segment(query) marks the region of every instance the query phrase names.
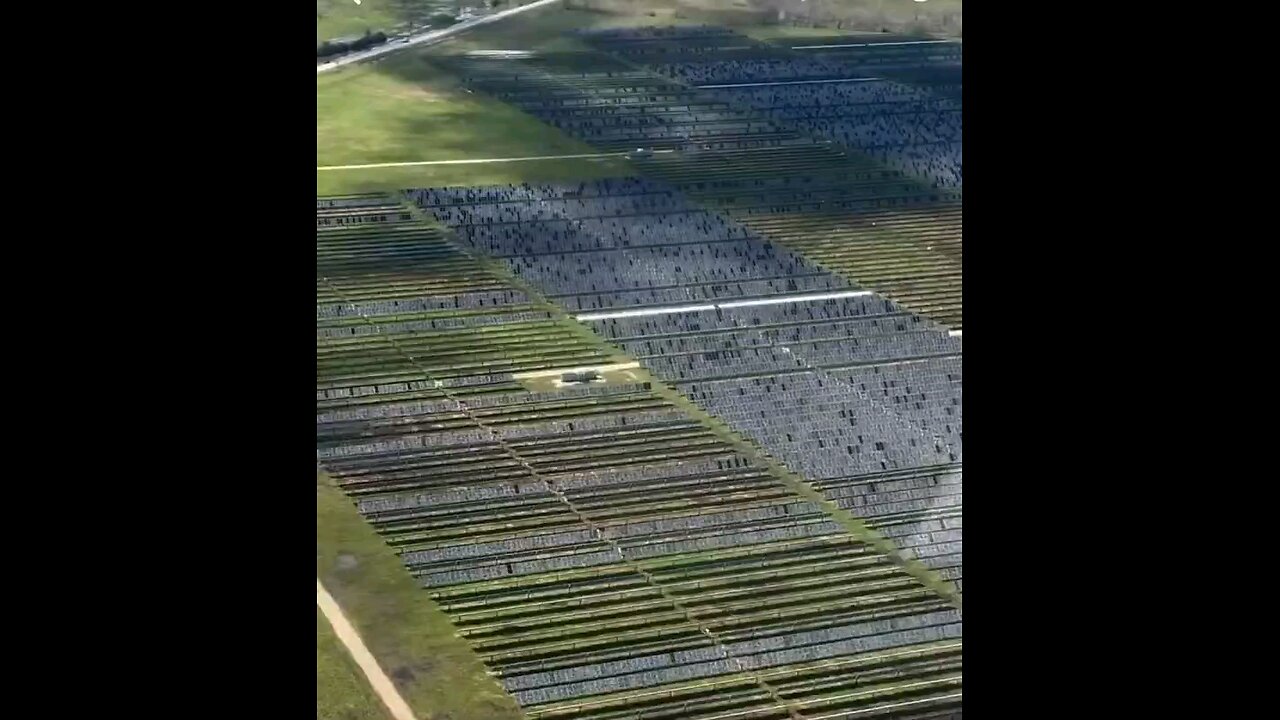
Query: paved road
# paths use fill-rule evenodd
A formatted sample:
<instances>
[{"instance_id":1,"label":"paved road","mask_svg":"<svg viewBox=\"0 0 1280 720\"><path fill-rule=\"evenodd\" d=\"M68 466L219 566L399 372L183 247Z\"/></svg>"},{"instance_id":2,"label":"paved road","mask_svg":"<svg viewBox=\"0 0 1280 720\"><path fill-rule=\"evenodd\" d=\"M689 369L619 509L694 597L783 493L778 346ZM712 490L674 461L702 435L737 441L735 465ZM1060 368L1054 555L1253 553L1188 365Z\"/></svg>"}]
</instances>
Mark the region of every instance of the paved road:
<instances>
[{"instance_id":1,"label":"paved road","mask_svg":"<svg viewBox=\"0 0 1280 720\"><path fill-rule=\"evenodd\" d=\"M336 59L317 65L317 74L334 70L343 66L360 62L401 50L406 48L428 46L480 25L500 20L509 16L548 5L560 0L537 0L529 4L458 23L449 27L437 30L429 30L421 34L410 36L408 43L401 40L390 40L386 43L360 52L346 54Z\"/></svg>"}]
</instances>

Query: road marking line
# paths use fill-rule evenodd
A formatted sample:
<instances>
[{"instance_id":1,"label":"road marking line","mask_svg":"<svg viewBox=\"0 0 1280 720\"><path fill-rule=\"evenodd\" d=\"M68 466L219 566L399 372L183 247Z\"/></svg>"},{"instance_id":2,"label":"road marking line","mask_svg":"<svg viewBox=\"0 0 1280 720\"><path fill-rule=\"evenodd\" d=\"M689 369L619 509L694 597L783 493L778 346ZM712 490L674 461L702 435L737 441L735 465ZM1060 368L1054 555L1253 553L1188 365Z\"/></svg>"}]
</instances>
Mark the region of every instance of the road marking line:
<instances>
[{"instance_id":1,"label":"road marking line","mask_svg":"<svg viewBox=\"0 0 1280 720\"><path fill-rule=\"evenodd\" d=\"M874 295L869 291L857 290L828 293L815 293L798 295L780 296L758 299L734 301L712 304L673 306L628 310L587 313L574 316L576 320L585 321L632 317L638 317L687 312L700 312L719 309L728 309L744 307L858 297Z\"/></svg>"}]
</instances>

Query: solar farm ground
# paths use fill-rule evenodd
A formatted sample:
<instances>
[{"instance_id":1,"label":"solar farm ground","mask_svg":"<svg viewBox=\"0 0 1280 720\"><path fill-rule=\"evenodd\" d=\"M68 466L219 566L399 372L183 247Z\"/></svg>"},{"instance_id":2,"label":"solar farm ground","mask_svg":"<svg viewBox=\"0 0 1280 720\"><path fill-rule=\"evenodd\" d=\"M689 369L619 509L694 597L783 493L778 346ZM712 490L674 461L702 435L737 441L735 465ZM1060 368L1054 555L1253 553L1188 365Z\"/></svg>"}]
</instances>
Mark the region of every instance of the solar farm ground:
<instances>
[{"instance_id":1,"label":"solar farm ground","mask_svg":"<svg viewBox=\"0 0 1280 720\"><path fill-rule=\"evenodd\" d=\"M416 202L454 230L470 250L503 260L510 271L695 402L703 405L797 471L821 485L841 507L853 509L906 542L906 547L952 579L960 581L961 338L771 244L723 215L693 206L670 187L658 182L625 179L552 186L434 189L412 193Z\"/></svg>"},{"instance_id":2,"label":"solar farm ground","mask_svg":"<svg viewBox=\"0 0 1280 720\"><path fill-rule=\"evenodd\" d=\"M605 718L634 716L684 718L774 717L863 717L906 709L935 718L960 702L959 616L944 585L919 563L891 559L892 546L671 387L655 382L530 393L516 378L526 372L615 362L626 358L493 262L468 255L444 235L390 201L346 198L318 201L318 429L322 462L483 660L532 717Z\"/></svg>"},{"instance_id":3,"label":"solar farm ground","mask_svg":"<svg viewBox=\"0 0 1280 720\"><path fill-rule=\"evenodd\" d=\"M547 126L506 103L466 92L458 77L432 60L478 51L511 50L548 52L589 50L588 46L569 32L581 28L638 26L658 21L677 24L703 22L708 15L674 18L674 3L656 2L648 12L600 13L554 6L525 13L516 20L485 25L432 48L400 52L375 63L347 68L317 76L317 167L595 153L595 148ZM385 167L317 171L317 195L396 191L405 188L464 184L479 185L529 181L553 182L634 174L625 160L617 159L567 159L511 163ZM394 15L388 0L371 0L383 4L382 16ZM361 17L342 5L339 12Z\"/></svg>"},{"instance_id":4,"label":"solar farm ground","mask_svg":"<svg viewBox=\"0 0 1280 720\"><path fill-rule=\"evenodd\" d=\"M902 169L889 168L873 157L807 133L805 128L772 117L747 103L679 83L636 66L637 62L675 61L693 52L704 60L729 52L731 57L772 58L787 51L764 46L720 52L717 45L739 45L747 40L731 36L707 38L702 49L696 37L651 44L644 55L618 58L628 45L617 37L597 41L612 53L549 53L530 58L499 61L465 56L440 60L479 91L517 106L606 152L638 147L680 149L632 162L641 173L664 180L697 200L802 253L819 264L932 317L953 330L962 331L962 246L961 189L934 186ZM894 46L883 50L852 49L883 69L885 57L926 51Z\"/></svg>"},{"instance_id":5,"label":"solar farm ground","mask_svg":"<svg viewBox=\"0 0 1280 720\"><path fill-rule=\"evenodd\" d=\"M571 31L659 24L674 25L722 22L763 37L791 33L837 36L842 31L762 25L737 10L716 9L714 3L652 2L635 12L636 3L610 6L611 12L591 12L554 6L521 15L518 21L483 26L433 48L401 52L374 63L317 76L317 166L334 166L591 153L594 149L523 114L510 105L466 92L456 76L431 59L449 58L473 51L514 50L546 52L589 51L590 46ZM475 165L437 165L317 171L317 195L392 191L407 188L462 184L481 185L528 181L564 181L631 174L635 171L621 159L567 159L561 160ZM340 3L324 12L333 25L320 25L328 35L363 30L363 23L398 18L392 0L370 0L362 4Z\"/></svg>"},{"instance_id":6,"label":"solar farm ground","mask_svg":"<svg viewBox=\"0 0 1280 720\"><path fill-rule=\"evenodd\" d=\"M357 512L351 501L323 472L317 476L317 576L340 607L418 718L449 717L459 720L501 720L521 717L510 697L487 674L465 641L456 637L453 625L435 604L426 600L420 586L405 570L397 555ZM340 706L341 693L321 687L319 701ZM336 673L324 676L346 686L348 681ZM361 686L368 690L367 682L360 676Z\"/></svg>"},{"instance_id":7,"label":"solar farm ground","mask_svg":"<svg viewBox=\"0 0 1280 720\"><path fill-rule=\"evenodd\" d=\"M510 275L520 262L537 263L537 252L496 253L473 244L471 222L454 223L459 239L432 223L442 207L410 208L400 197L325 198L318 201L318 436L324 473L317 480L318 573L419 717L490 718L527 717L645 718L959 718L961 676L959 625L959 505L867 521L854 514L921 496L958 498L960 464L904 467L871 476L818 480L793 472L793 463L824 462L816 441L789 448L762 441L707 384L668 374L654 348L667 342L776 342L792 330L786 321L743 334L733 312L693 335L619 334L607 319L588 328L568 318L582 298L554 297L552 280ZM885 291L908 308L845 305L831 326L883 360L943 331L909 332L886 344L867 333L877 319L959 325L959 217L944 201L882 206L904 182L786 128L771 128L769 143L733 134L733 119L701 125L724 148L591 166L577 161L382 169L317 178L320 195L389 188L536 182L588 184L593 178L645 173L696 204L798 252L820 269L851 277L850 292ZM541 154L543 140L597 150L545 124L539 94L582 103L609 97L663 114L687 97L734 118L751 113L651 76L590 49L586 38L560 36L551 46L580 53L523 63L539 72L511 97L491 63L440 51L333 74L362 79L317 92L322 122L343 112L339 99L369 84L372 102L399 103L397 110L370 112L363 128L356 113L318 137L321 147L422 151L413 138L438 133L445 157L493 157L492 143L509 143L511 156ZM821 337L794 337L802 366L786 372L843 383ZM959 342L922 367L933 393L958 401ZM608 373L604 386L573 389L556 382L560 369L636 362L643 366ZM908 429L946 419L948 408L932 402L876 410ZM501 46L547 32L512 26L466 42ZM508 113L493 142L458 125L484 125L492 113ZM608 147L660 146L644 129L631 129ZM944 269L940 279L905 287L902 268ZM567 201L532 197L510 206L518 213ZM442 110L423 113L422 90L434 84ZM954 554L898 553L898 547L952 549ZM448 204L453 211L479 212L465 197ZM475 94L466 93L446 68L469 78ZM818 178L821 184L788 187L786 178ZM900 400L886 377L883 404ZM906 195L929 194L908 181ZM363 151L351 163L378 162ZM658 212L645 226L673 217Z\"/></svg>"}]
</instances>

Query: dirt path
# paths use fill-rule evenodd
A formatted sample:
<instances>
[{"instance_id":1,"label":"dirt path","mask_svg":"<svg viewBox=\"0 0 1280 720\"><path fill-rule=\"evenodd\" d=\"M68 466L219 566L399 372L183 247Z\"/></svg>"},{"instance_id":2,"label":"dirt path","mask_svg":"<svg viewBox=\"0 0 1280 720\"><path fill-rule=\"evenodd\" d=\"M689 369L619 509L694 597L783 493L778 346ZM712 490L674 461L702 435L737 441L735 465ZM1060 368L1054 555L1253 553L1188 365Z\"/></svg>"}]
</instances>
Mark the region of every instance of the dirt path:
<instances>
[{"instance_id":1,"label":"dirt path","mask_svg":"<svg viewBox=\"0 0 1280 720\"><path fill-rule=\"evenodd\" d=\"M354 628L342 612L343 611L317 578L317 604L333 628L335 633L361 669L375 692L389 710L394 720L416 720L414 714L398 691L371 654Z\"/></svg>"}]
</instances>

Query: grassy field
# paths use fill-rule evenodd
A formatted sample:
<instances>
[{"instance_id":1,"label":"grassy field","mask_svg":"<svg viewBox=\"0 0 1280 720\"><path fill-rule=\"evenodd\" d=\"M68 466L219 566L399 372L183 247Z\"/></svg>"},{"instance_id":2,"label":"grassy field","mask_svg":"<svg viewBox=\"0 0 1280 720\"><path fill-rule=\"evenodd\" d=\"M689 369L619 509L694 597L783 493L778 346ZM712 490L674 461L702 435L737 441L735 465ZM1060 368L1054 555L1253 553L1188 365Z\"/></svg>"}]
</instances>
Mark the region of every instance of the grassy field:
<instances>
[{"instance_id":1,"label":"grassy field","mask_svg":"<svg viewBox=\"0 0 1280 720\"><path fill-rule=\"evenodd\" d=\"M479 49L586 50L586 46L566 34L572 29L730 21L741 16L741 8L713 9L707 0L699 0L707 9L690 0L653 0L642 4L597 2L588 10L568 10L559 4L480 28L427 50L405 50L374 64L352 67L317 76L317 166L353 165L421 161L595 153L595 149L506 104L464 91L457 78L431 64L430 57ZM541 181L554 182L633 174L629 164L623 159L575 159L567 160L456 166L433 166L317 171L317 194L383 191L435 185L476 185ZM392 7L389 0L367 0L355 8Z\"/></svg>"},{"instance_id":2,"label":"grassy field","mask_svg":"<svg viewBox=\"0 0 1280 720\"><path fill-rule=\"evenodd\" d=\"M931 0L923 4L908 0L807 0L804 4L794 1L785 21L778 23L776 9L772 12L763 11L766 6L776 6L776 0L573 0L572 7L559 5L522 15L517 22L505 22L483 27L437 46L436 51L453 52L481 49L513 49L559 51L586 49L582 43L562 35L575 29L653 25L708 24L721 25L760 39L877 32L887 28L895 33L959 36L962 0Z\"/></svg>"},{"instance_id":3,"label":"grassy field","mask_svg":"<svg viewBox=\"0 0 1280 720\"><path fill-rule=\"evenodd\" d=\"M511 20L484 26L427 50L405 50L377 63L347 68L317 76L317 166L355 165L420 161L594 153L599 151L506 104L464 91L457 78L431 64L430 57L481 49L584 50L589 48L565 33L577 28L670 24L706 21L697 17L676 17L676 3L671 0L655 0L644 5L651 10L627 14L567 9L558 5L525 13ZM473 185L580 180L634 174L629 164L623 159L576 159L564 160L457 166L435 166L317 171L317 195L383 191L435 185Z\"/></svg>"},{"instance_id":4,"label":"grassy field","mask_svg":"<svg viewBox=\"0 0 1280 720\"><path fill-rule=\"evenodd\" d=\"M596 29L613 27L660 26L713 23L732 26L750 24L758 21L758 14L751 13L729 0L576 0L573 7L560 4L523 14L515 21L483 26L436 46L434 52L460 52L483 49L512 49L550 51L588 50L586 45L564 34L576 29Z\"/></svg>"},{"instance_id":5,"label":"grassy field","mask_svg":"<svg viewBox=\"0 0 1280 720\"><path fill-rule=\"evenodd\" d=\"M892 33L944 37L960 37L962 30L962 0L931 0L921 3L904 0L808 0L802 4L794 1L788 3L786 19L779 24L757 24L740 27L739 30L759 39L767 39L815 35L850 34L888 30ZM773 1L776 5L777 0L755 0L755 5Z\"/></svg>"},{"instance_id":6,"label":"grassy field","mask_svg":"<svg viewBox=\"0 0 1280 720\"><path fill-rule=\"evenodd\" d=\"M530 49L561 50L581 48L572 38L557 37L564 29L627 25L701 23L723 24L764 39L841 32L879 31L882 25L901 33L918 24L928 31L945 35L959 35L962 0L931 0L923 4L904 0L811 0L804 3L791 2L785 22L775 25L777 0L572 0L572 8L560 5L477 30L445 45L454 49ZM410 20L419 24L435 13L456 8L458 0L363 0L359 6L351 0L317 0L317 41L361 34L366 30L389 30ZM503 7L525 4L530 0L509 0ZM798 27L816 22L826 26L821 28ZM468 0L462 4L479 4L481 0ZM837 18L844 27L836 29Z\"/></svg>"},{"instance_id":7,"label":"grassy field","mask_svg":"<svg viewBox=\"0 0 1280 720\"><path fill-rule=\"evenodd\" d=\"M358 5L352 0L317 0L317 44L325 40L361 35L366 31L376 31L381 30L390 34L398 28L411 29L415 32L430 24L433 16L441 13L455 15L460 8L475 8L488 4L490 0L364 0ZM496 10L503 10L527 4L535 0L503 0Z\"/></svg>"},{"instance_id":8,"label":"grassy field","mask_svg":"<svg viewBox=\"0 0 1280 720\"><path fill-rule=\"evenodd\" d=\"M317 76L317 166L593 153L599 151L499 101L466 92L454 77L430 64L420 52L408 51L376 64L348 68ZM622 159L580 159L462 166L432 166L317 172L317 194L368 192L437 184L476 184L583 179L630 174L629 165Z\"/></svg>"},{"instance_id":9,"label":"grassy field","mask_svg":"<svg viewBox=\"0 0 1280 720\"><path fill-rule=\"evenodd\" d=\"M317 44L325 40L364 34L365 30L390 32L398 25L412 20L416 24L424 21L434 13L453 10L459 4L454 0L364 0L358 5L352 0L317 0ZM480 0L473 0L472 4L478 4Z\"/></svg>"},{"instance_id":10,"label":"grassy field","mask_svg":"<svg viewBox=\"0 0 1280 720\"><path fill-rule=\"evenodd\" d=\"M393 0L363 0L359 6L352 0L317 0L317 44L325 40L362 34L366 31L390 31L394 26L403 21Z\"/></svg>"},{"instance_id":11,"label":"grassy field","mask_svg":"<svg viewBox=\"0 0 1280 720\"><path fill-rule=\"evenodd\" d=\"M455 628L402 565L398 557L357 513L351 501L325 475L317 475L317 570L318 577L340 606L418 718L449 718L453 720L514 720L523 717L514 702L488 674L465 641L455 635ZM321 697L334 691L321 687Z\"/></svg>"},{"instance_id":12,"label":"grassy field","mask_svg":"<svg viewBox=\"0 0 1280 720\"><path fill-rule=\"evenodd\" d=\"M390 715L376 696L357 666L336 636L330 624L317 608L317 720L390 720Z\"/></svg>"}]
</instances>

